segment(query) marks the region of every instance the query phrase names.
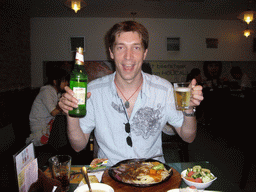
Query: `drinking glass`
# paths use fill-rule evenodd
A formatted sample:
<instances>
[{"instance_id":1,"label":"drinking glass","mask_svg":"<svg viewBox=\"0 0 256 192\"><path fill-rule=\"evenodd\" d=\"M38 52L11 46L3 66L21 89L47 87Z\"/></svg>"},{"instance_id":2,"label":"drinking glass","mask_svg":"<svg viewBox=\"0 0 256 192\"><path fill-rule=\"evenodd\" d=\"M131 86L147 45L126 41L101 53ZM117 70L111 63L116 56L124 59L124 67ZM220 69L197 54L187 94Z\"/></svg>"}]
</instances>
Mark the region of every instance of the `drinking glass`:
<instances>
[{"instance_id":1,"label":"drinking glass","mask_svg":"<svg viewBox=\"0 0 256 192\"><path fill-rule=\"evenodd\" d=\"M51 157L49 160L49 164L52 171L53 178L59 180L61 183L61 190L64 191L68 191L69 189L70 179L71 161L72 158L68 155L58 155Z\"/></svg>"},{"instance_id":2,"label":"drinking glass","mask_svg":"<svg viewBox=\"0 0 256 192\"><path fill-rule=\"evenodd\" d=\"M191 89L190 84L189 82L183 82L179 83L174 83L174 93L175 97L176 109L179 110L183 111L189 109L191 93Z\"/></svg>"}]
</instances>

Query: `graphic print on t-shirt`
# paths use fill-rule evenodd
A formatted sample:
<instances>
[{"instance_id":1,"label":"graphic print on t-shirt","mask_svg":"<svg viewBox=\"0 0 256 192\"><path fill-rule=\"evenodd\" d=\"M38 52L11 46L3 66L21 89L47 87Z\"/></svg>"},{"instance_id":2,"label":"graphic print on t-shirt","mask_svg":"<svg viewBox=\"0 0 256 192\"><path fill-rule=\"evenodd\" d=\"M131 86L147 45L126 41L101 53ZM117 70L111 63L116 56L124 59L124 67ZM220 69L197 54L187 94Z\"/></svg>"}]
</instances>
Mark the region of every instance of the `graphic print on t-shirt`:
<instances>
[{"instance_id":1,"label":"graphic print on t-shirt","mask_svg":"<svg viewBox=\"0 0 256 192\"><path fill-rule=\"evenodd\" d=\"M158 104L157 109L155 109L148 107L140 108L136 113L132 121L131 126L132 131L134 131L137 136L141 136L140 135L145 139L147 139L151 136L154 136L157 131L158 131L161 124L160 121L163 116L161 113L163 109L160 104Z\"/></svg>"},{"instance_id":2,"label":"graphic print on t-shirt","mask_svg":"<svg viewBox=\"0 0 256 192\"><path fill-rule=\"evenodd\" d=\"M163 109L160 104L158 104L156 109L149 107L140 108L136 113L131 122L131 131L135 133L138 137L139 136L141 135L144 139L148 139L151 135L154 136L157 131L158 131L161 124L160 121L163 116L161 113L162 113ZM113 102L112 102L111 106L119 113L125 113L124 109L122 105L118 105Z\"/></svg>"}]
</instances>

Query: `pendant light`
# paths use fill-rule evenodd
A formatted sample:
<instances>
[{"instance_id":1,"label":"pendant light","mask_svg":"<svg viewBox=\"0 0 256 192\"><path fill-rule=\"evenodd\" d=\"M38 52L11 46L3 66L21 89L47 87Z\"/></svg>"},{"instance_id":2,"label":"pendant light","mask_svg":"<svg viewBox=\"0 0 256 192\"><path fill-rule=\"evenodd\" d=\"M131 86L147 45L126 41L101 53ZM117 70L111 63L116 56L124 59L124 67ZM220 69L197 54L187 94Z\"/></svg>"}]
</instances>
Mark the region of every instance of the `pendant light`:
<instances>
[{"instance_id":1,"label":"pendant light","mask_svg":"<svg viewBox=\"0 0 256 192\"><path fill-rule=\"evenodd\" d=\"M250 36L253 31L249 29L248 30L248 26L247 29L243 31L245 37L248 38Z\"/></svg>"},{"instance_id":2,"label":"pendant light","mask_svg":"<svg viewBox=\"0 0 256 192\"><path fill-rule=\"evenodd\" d=\"M254 20L254 16L256 12L251 10L247 10L247 11L241 13L238 17L240 19L247 23L249 26L250 22L252 22Z\"/></svg>"},{"instance_id":3,"label":"pendant light","mask_svg":"<svg viewBox=\"0 0 256 192\"><path fill-rule=\"evenodd\" d=\"M247 38L250 36L253 31L248 28L250 23L253 21L255 16L256 12L250 9L249 7L251 7L250 3L251 4L253 3L252 0L248 0L247 11L242 12L238 17L238 19L239 19L247 23L247 27L246 30L243 31L244 36Z\"/></svg>"},{"instance_id":4,"label":"pendant light","mask_svg":"<svg viewBox=\"0 0 256 192\"><path fill-rule=\"evenodd\" d=\"M76 14L78 10L79 12L79 10L87 5L83 0L67 0L65 3L66 6L74 10L75 12Z\"/></svg>"}]
</instances>

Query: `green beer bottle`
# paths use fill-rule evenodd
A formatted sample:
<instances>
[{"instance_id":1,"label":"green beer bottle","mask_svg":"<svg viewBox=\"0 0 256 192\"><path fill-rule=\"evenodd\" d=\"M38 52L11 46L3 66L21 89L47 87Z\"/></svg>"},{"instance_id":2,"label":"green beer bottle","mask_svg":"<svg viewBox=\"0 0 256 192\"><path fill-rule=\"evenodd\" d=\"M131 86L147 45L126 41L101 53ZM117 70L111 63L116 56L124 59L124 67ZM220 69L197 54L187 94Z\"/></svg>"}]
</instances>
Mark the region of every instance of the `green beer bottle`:
<instances>
[{"instance_id":1,"label":"green beer bottle","mask_svg":"<svg viewBox=\"0 0 256 192\"><path fill-rule=\"evenodd\" d=\"M78 101L78 108L75 108L71 111L69 111L69 116L79 118L84 117L86 114L86 103L87 91L87 87L88 77L85 71L84 63L83 48L79 47L77 49L75 61L75 65L70 77L70 87L73 91L74 92L74 96Z\"/></svg>"}]
</instances>

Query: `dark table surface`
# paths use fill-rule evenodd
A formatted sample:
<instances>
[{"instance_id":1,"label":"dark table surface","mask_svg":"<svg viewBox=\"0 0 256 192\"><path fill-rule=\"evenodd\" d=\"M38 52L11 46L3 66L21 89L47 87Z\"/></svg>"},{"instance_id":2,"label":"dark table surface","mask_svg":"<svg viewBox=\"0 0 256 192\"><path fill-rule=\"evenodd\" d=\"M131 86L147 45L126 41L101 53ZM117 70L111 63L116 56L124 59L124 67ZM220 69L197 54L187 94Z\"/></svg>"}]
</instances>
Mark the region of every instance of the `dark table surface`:
<instances>
[{"instance_id":1,"label":"dark table surface","mask_svg":"<svg viewBox=\"0 0 256 192\"><path fill-rule=\"evenodd\" d=\"M171 163L167 163L167 164L175 169L180 173L184 170L188 168L190 168L196 165L200 165L204 168L210 169L213 174L217 177L217 181L216 179L211 186L206 189L206 190L213 191L223 191L232 192L236 191L237 192L241 191L237 183L233 183L230 181L231 175L229 176L227 172L218 168L218 165L214 165L211 163L207 161L203 161L199 162L191 162ZM69 191L72 192L77 188L78 184L71 184L70 187ZM186 184L182 179L181 185L180 187L184 188L188 186ZM72 165L75 166L77 165Z\"/></svg>"}]
</instances>

